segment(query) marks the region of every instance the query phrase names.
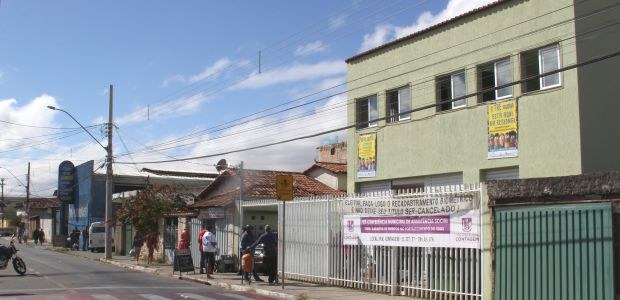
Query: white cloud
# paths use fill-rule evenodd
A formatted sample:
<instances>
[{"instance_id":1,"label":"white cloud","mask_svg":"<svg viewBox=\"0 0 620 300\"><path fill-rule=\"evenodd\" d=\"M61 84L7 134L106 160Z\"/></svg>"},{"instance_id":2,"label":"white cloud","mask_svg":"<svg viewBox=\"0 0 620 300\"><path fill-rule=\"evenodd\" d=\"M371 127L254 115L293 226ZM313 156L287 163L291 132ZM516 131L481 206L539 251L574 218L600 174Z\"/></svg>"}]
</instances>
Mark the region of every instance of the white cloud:
<instances>
[{"instance_id":1,"label":"white cloud","mask_svg":"<svg viewBox=\"0 0 620 300\"><path fill-rule=\"evenodd\" d=\"M346 23L347 16L344 14L339 15L334 17L331 17L329 21L329 26L331 30L337 29L343 27Z\"/></svg>"},{"instance_id":2,"label":"white cloud","mask_svg":"<svg viewBox=\"0 0 620 300\"><path fill-rule=\"evenodd\" d=\"M231 61L227 58L222 58L217 61L212 65L205 68L201 73L194 75L189 78L189 82L191 83L195 83L196 82L201 81L210 77L212 78L216 78L219 72L231 65Z\"/></svg>"},{"instance_id":3,"label":"white cloud","mask_svg":"<svg viewBox=\"0 0 620 300\"><path fill-rule=\"evenodd\" d=\"M0 79L2 79L4 75L4 74L0 69Z\"/></svg>"},{"instance_id":4,"label":"white cloud","mask_svg":"<svg viewBox=\"0 0 620 300\"><path fill-rule=\"evenodd\" d=\"M184 76L179 74L178 74L167 78L163 81L161 86L163 87L167 87L170 84L174 82L185 82L186 80Z\"/></svg>"},{"instance_id":5,"label":"white cloud","mask_svg":"<svg viewBox=\"0 0 620 300\"><path fill-rule=\"evenodd\" d=\"M376 26L374 32L364 35L364 39L360 47L359 52L363 52L380 46L388 42L416 32L455 17L479 7L495 1L496 0L450 0L445 9L434 15L430 12L423 12L414 23L410 25L401 27L389 24L383 24Z\"/></svg>"},{"instance_id":6,"label":"white cloud","mask_svg":"<svg viewBox=\"0 0 620 300\"><path fill-rule=\"evenodd\" d=\"M271 70L260 74L256 73L251 74L247 79L232 88L233 90L246 89L255 89L283 83L314 79L346 73L346 65L343 61L337 60L335 61L325 61L314 64L295 64L287 67Z\"/></svg>"},{"instance_id":7,"label":"white cloud","mask_svg":"<svg viewBox=\"0 0 620 300\"><path fill-rule=\"evenodd\" d=\"M126 115L116 118L115 119L115 123L124 125L132 123L142 122L146 121L150 118L156 118L160 119L171 118L195 113L197 108L203 103L211 99L203 93L199 93L191 96L180 98L173 101L167 102L160 104L146 107L142 107Z\"/></svg>"},{"instance_id":8,"label":"white cloud","mask_svg":"<svg viewBox=\"0 0 620 300\"><path fill-rule=\"evenodd\" d=\"M324 52L326 50L326 46L324 45L322 41L317 40L317 41L309 43L304 45L298 46L296 50L295 51L295 55L298 56L304 56L316 53Z\"/></svg>"}]
</instances>

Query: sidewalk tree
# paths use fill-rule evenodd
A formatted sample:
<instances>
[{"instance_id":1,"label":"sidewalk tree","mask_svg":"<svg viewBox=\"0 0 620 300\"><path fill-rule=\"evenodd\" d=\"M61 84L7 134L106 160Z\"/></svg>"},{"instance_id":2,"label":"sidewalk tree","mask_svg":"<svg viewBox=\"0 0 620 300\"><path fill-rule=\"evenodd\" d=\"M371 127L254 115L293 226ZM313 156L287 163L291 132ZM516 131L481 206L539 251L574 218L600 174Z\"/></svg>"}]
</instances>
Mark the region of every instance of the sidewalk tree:
<instances>
[{"instance_id":1,"label":"sidewalk tree","mask_svg":"<svg viewBox=\"0 0 620 300\"><path fill-rule=\"evenodd\" d=\"M177 211L185 207L188 195L184 193L178 193L176 187L166 185L149 186L149 187L126 199L117 213L117 217L120 222L126 224L132 224L136 229L144 234L157 233L157 226L158 220L167 214Z\"/></svg>"}]
</instances>

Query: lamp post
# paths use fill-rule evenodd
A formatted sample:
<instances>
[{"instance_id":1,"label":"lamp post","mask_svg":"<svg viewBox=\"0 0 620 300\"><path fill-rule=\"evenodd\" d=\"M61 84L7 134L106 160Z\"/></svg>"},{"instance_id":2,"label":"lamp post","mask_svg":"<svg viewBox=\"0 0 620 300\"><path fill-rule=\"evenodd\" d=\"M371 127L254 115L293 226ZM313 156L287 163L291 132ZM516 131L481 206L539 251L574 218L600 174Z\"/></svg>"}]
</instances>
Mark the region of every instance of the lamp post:
<instances>
[{"instance_id":1,"label":"lamp post","mask_svg":"<svg viewBox=\"0 0 620 300\"><path fill-rule=\"evenodd\" d=\"M113 88L110 84L109 97L109 121L107 125L108 147L104 146L79 122L68 112L62 109L57 108L53 106L47 106L47 108L54 110L61 111L68 115L72 119L85 131L107 152L106 162L107 166L106 171L106 190L105 213L105 224L106 222L105 231L105 259L112 259L111 246L111 234L109 222L110 222L112 215L113 174L112 163L113 154L112 153L112 130L113 126L112 121L113 120L112 113L113 109L112 104L113 94Z\"/></svg>"}]
</instances>

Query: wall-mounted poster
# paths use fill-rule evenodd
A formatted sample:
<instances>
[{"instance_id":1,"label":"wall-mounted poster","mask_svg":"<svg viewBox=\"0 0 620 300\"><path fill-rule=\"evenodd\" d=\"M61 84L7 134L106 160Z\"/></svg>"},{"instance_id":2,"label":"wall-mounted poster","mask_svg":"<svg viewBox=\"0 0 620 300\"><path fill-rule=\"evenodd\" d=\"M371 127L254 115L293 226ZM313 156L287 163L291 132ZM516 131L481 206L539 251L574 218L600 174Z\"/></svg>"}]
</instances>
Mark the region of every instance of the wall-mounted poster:
<instances>
[{"instance_id":1,"label":"wall-mounted poster","mask_svg":"<svg viewBox=\"0 0 620 300\"><path fill-rule=\"evenodd\" d=\"M517 101L513 99L511 100L501 101L488 105L488 159L504 158L509 157L518 157L518 124Z\"/></svg>"},{"instance_id":2,"label":"wall-mounted poster","mask_svg":"<svg viewBox=\"0 0 620 300\"><path fill-rule=\"evenodd\" d=\"M376 133L371 133L369 134L364 134L359 136L358 143L358 151L357 174L357 178L368 177L374 177L376 174Z\"/></svg>"}]
</instances>

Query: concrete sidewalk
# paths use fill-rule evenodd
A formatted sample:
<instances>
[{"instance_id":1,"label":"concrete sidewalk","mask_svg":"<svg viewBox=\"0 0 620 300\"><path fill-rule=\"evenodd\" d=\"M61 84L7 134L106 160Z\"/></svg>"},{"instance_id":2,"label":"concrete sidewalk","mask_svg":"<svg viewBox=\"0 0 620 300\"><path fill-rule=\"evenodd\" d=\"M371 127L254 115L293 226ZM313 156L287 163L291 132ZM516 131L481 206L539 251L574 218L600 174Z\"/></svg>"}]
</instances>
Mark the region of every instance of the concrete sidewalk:
<instances>
[{"instance_id":1,"label":"concrete sidewalk","mask_svg":"<svg viewBox=\"0 0 620 300\"><path fill-rule=\"evenodd\" d=\"M271 297L286 299L327 299L350 300L371 300L388 299L393 300L408 299L410 300L414 298L398 296L391 296L384 294L380 294L359 290L322 285L289 280L285 280L285 285L271 286L266 282L241 283L241 277L233 273L217 273L213 275L214 279L207 279L206 275L197 273L185 273L173 272L172 264L154 264L148 265L142 261L138 264L131 257L125 256L113 256L112 259L105 259L104 253L92 253L88 251L71 251L65 248L55 248L48 245L43 246L39 245L35 246L29 242L29 246L64 253L69 255L73 255L114 265L129 269L161 276L170 277L193 281L231 290L252 292ZM266 281L266 275L261 277Z\"/></svg>"}]
</instances>

